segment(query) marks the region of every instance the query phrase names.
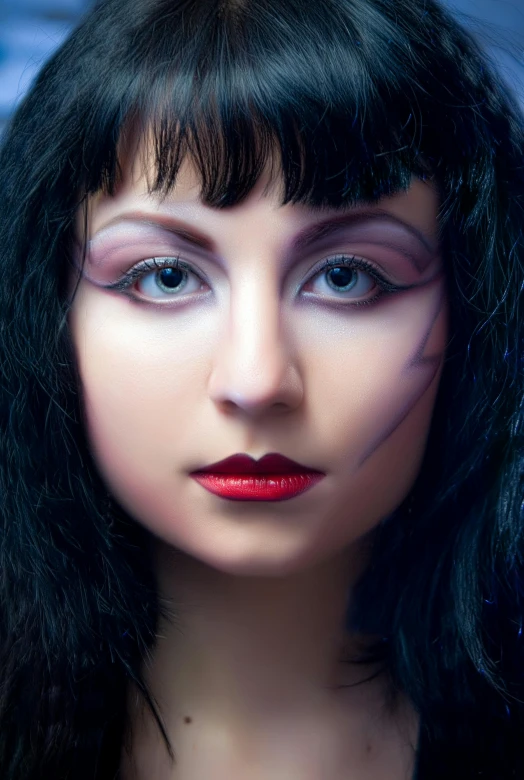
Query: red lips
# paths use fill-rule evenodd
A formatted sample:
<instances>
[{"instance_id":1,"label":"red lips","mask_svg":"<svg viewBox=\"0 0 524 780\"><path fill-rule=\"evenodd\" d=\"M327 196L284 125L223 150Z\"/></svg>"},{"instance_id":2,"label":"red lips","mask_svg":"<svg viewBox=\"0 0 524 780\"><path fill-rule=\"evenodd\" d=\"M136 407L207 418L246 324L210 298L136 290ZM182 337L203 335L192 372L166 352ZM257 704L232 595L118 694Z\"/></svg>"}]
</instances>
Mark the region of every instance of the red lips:
<instances>
[{"instance_id":1,"label":"red lips","mask_svg":"<svg viewBox=\"0 0 524 780\"><path fill-rule=\"evenodd\" d=\"M236 454L218 462L202 468L192 473L198 473L202 472L218 474L260 474L273 475L277 474L314 473L324 473L298 463L277 453L271 453L264 456L258 461L247 455L243 454Z\"/></svg>"}]
</instances>

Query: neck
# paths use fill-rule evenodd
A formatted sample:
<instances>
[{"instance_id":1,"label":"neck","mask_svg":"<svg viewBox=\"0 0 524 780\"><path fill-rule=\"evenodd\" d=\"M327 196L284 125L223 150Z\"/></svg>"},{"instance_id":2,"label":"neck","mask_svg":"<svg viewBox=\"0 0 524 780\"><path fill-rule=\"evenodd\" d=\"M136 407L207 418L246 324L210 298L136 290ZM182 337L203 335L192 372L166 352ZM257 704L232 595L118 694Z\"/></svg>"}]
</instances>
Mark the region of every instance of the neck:
<instances>
[{"instance_id":1,"label":"neck","mask_svg":"<svg viewBox=\"0 0 524 780\"><path fill-rule=\"evenodd\" d=\"M369 669L356 667L352 670L340 663L341 653L362 650L362 637L347 635L344 624L353 585L362 572L369 555L369 544L366 540L315 567L276 577L234 575L217 570L194 558L159 543L156 550L158 584L161 598L168 601L176 618L161 623L146 678L158 700L167 724L174 725L182 720L216 723L233 732L246 728L247 722L254 731L294 716L317 712L334 701L342 681L362 679L369 674Z\"/></svg>"}]
</instances>

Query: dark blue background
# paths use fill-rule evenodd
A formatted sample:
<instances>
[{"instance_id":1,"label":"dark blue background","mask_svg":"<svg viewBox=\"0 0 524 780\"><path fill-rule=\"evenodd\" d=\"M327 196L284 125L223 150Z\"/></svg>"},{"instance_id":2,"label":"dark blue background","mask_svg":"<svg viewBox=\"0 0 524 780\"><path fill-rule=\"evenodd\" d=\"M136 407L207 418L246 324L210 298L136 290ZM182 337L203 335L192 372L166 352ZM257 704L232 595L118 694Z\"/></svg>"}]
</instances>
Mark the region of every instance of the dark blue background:
<instances>
[{"instance_id":1,"label":"dark blue background","mask_svg":"<svg viewBox=\"0 0 524 780\"><path fill-rule=\"evenodd\" d=\"M0 133L12 111L45 60L67 35L70 29L90 5L91 0L0 0ZM524 0L440 0L456 11L462 21L466 22L490 49L506 79L515 90L524 106Z\"/></svg>"}]
</instances>

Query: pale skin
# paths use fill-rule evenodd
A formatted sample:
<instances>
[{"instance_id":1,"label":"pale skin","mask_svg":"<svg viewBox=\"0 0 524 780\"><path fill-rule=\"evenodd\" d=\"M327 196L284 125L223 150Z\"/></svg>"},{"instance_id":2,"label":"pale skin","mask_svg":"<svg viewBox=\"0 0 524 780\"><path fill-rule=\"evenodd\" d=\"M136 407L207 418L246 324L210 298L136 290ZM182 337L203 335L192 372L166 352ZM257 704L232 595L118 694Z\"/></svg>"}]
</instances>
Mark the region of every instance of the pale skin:
<instances>
[{"instance_id":1,"label":"pale skin","mask_svg":"<svg viewBox=\"0 0 524 780\"><path fill-rule=\"evenodd\" d=\"M374 670L340 664L340 647L357 648L362 637L345 635L343 623L353 584L366 566L371 533L407 496L420 470L445 355L448 333L448 314L443 263L437 241L438 194L434 186L414 178L410 189L373 205L347 208L344 213L368 215L296 253L289 247L301 231L342 211L318 211L295 205L280 206L277 191L264 192L266 174L242 204L222 212L201 204L197 174L188 157L167 200L147 195L145 174L137 156L127 162L126 175L115 197L94 197L90 205L88 260L69 319L80 369L88 433L96 463L109 489L125 509L155 536L158 588L178 612L178 624L162 624L154 652L143 668L177 755L173 768L151 717L140 714L130 690L130 717L135 725L134 766L122 756L123 780L188 780L237 778L245 780L409 780L413 773L419 722L408 701L393 718L384 713L383 678L344 690L336 685L361 680ZM273 451L325 472L326 478L305 494L280 502L232 501L212 495L188 476L189 472L238 452L258 457ZM414 286L365 306L342 305L372 298L379 288L366 271L355 270L356 289L341 293L328 283L328 270L311 275L321 260L340 255L366 259L391 283ZM103 288L145 258L178 257L192 268L175 296L161 287L153 269L125 293ZM169 232L177 226L207 238L210 247L197 247Z\"/></svg>"}]
</instances>

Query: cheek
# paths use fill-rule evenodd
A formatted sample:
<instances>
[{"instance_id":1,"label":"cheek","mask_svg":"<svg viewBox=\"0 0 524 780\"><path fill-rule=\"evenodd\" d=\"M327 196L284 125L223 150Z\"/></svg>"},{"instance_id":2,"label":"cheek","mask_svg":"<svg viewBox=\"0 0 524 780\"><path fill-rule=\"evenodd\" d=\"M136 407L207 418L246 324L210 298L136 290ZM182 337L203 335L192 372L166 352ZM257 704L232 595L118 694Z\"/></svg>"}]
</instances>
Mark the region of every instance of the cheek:
<instances>
[{"instance_id":1,"label":"cheek","mask_svg":"<svg viewBox=\"0 0 524 780\"><path fill-rule=\"evenodd\" d=\"M347 520L350 506L352 521L350 532L353 539L368 532L398 507L409 493L419 473L426 446L438 386L439 374L437 374L433 383L402 423L364 461L357 454L357 460L363 463L352 471L353 479L349 478L344 482L341 492L333 502L329 511L330 523L339 542L347 538L348 529ZM353 460L354 453L352 450L348 460Z\"/></svg>"},{"instance_id":2,"label":"cheek","mask_svg":"<svg viewBox=\"0 0 524 780\"><path fill-rule=\"evenodd\" d=\"M433 284L430 288L403 298L402 303L392 302L381 308L379 314L363 315L337 328L335 322L325 322L320 332L331 335L320 340L310 325L309 333L305 322L302 332L304 341L303 350L311 404L322 398L322 406L318 411L331 445L353 473L362 471L370 459L376 460L381 450L388 450L391 438L417 450L421 439L413 430L415 416L421 422L431 417L444 359L448 333L448 304L443 284Z\"/></svg>"},{"instance_id":3,"label":"cheek","mask_svg":"<svg viewBox=\"0 0 524 780\"><path fill-rule=\"evenodd\" d=\"M193 325L183 336L172 328L147 327L136 313L108 302L103 296L84 289L71 313L69 322L82 383L84 415L93 456L102 475L112 492L121 500L128 494L163 488L162 479L183 465L177 453L191 453L191 439L194 434L195 388L203 382L197 371L199 350L202 353L202 341Z\"/></svg>"},{"instance_id":4,"label":"cheek","mask_svg":"<svg viewBox=\"0 0 524 780\"><path fill-rule=\"evenodd\" d=\"M316 441L323 441L322 452L328 452L336 468L339 489L329 492L324 503L325 523L318 530L320 543L328 527L333 531L332 543L336 545L367 532L397 508L412 488L422 464L443 366L448 335L448 303L443 286L434 285L421 302L420 296L407 300L400 317L398 308L383 311L384 319L376 318L366 330L340 333L337 345L332 341L324 343L324 349L310 350L308 355L313 397L323 398L323 406L319 411ZM352 345L345 351L340 344Z\"/></svg>"}]
</instances>

